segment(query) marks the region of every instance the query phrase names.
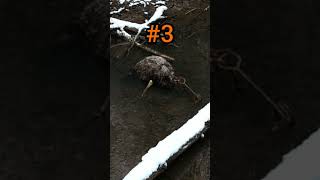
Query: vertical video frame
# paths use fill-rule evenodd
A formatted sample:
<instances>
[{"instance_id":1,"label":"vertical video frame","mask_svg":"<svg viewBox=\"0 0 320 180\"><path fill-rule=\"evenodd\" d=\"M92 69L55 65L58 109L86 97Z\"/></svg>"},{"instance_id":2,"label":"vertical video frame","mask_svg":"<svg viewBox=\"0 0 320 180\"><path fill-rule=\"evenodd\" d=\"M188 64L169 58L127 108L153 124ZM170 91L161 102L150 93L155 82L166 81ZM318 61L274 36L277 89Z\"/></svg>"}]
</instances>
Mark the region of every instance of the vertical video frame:
<instances>
[{"instance_id":1,"label":"vertical video frame","mask_svg":"<svg viewBox=\"0 0 320 180\"><path fill-rule=\"evenodd\" d=\"M191 179L204 180L210 178L210 139L208 133L210 125L210 64L209 60L210 42L210 0L187 0L183 1L171 0L143 0L139 1L131 0L109 0L110 6L110 116L110 179L116 180L121 179Z\"/></svg>"}]
</instances>

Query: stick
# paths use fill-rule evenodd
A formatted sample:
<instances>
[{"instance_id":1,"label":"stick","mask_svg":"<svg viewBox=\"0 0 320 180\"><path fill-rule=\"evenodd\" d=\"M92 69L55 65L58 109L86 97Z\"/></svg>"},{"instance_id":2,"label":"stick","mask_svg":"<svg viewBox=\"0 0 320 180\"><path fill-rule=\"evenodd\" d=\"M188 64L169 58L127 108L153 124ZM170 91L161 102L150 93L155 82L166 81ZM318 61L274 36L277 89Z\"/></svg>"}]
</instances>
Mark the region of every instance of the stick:
<instances>
[{"instance_id":1,"label":"stick","mask_svg":"<svg viewBox=\"0 0 320 180\"><path fill-rule=\"evenodd\" d=\"M122 42L124 43L120 43L110 46L110 49L120 46L127 45L131 43L129 42Z\"/></svg>"},{"instance_id":2,"label":"stick","mask_svg":"<svg viewBox=\"0 0 320 180\"><path fill-rule=\"evenodd\" d=\"M200 8L194 8L190 10L185 13L185 15L187 15L192 12Z\"/></svg>"},{"instance_id":3,"label":"stick","mask_svg":"<svg viewBox=\"0 0 320 180\"><path fill-rule=\"evenodd\" d=\"M134 42L134 46L135 45L143 50L144 50L148 52L162 57L170 61L175 61L175 58L172 57L162 53L146 46L140 43L136 42ZM130 39L124 38L130 42L119 43L111 46L111 48L113 48L119 46L125 45L129 45L131 44L130 41L132 42L132 40ZM128 51L130 51L129 48Z\"/></svg>"},{"instance_id":4,"label":"stick","mask_svg":"<svg viewBox=\"0 0 320 180\"><path fill-rule=\"evenodd\" d=\"M188 39L192 37L192 36L196 34L197 31L192 33L185 39Z\"/></svg>"},{"instance_id":5,"label":"stick","mask_svg":"<svg viewBox=\"0 0 320 180\"><path fill-rule=\"evenodd\" d=\"M159 52L160 51L157 51L141 44L137 42L135 42L135 45L140 48L146 51L151 53L162 57L166 59L171 61L175 61L176 60L172 57Z\"/></svg>"}]
</instances>

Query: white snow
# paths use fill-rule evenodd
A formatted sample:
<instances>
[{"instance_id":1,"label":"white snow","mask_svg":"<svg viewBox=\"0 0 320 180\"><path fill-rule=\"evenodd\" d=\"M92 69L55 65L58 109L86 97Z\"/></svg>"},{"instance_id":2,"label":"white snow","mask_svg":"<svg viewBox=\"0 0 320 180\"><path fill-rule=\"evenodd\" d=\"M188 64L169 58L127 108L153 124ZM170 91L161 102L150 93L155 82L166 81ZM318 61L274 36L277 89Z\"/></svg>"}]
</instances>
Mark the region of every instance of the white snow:
<instances>
[{"instance_id":1,"label":"white snow","mask_svg":"<svg viewBox=\"0 0 320 180\"><path fill-rule=\"evenodd\" d=\"M129 2L130 3L126 5L129 7L141 5L143 5L145 7L149 5L151 3L152 5L159 4L165 5L166 3L165 1L161 0L118 0L119 4L122 5L123 5L125 1ZM112 4L112 1L110 0L110 4Z\"/></svg>"},{"instance_id":2,"label":"white snow","mask_svg":"<svg viewBox=\"0 0 320 180\"><path fill-rule=\"evenodd\" d=\"M157 8L149 20L145 20L145 23L140 24L119 19L112 17L110 17L110 29L117 29L117 31L118 35L123 36L127 38L132 39L132 37L129 33L125 31L124 27L133 28L139 31L138 32L137 35L141 33L141 31L147 28L149 24L154 22L162 18L164 18L163 14L167 9L166 5L165 7L166 2L162 0L118 0L119 4L112 8L117 10L115 10L110 12L111 16L115 14L120 14L124 12L129 11L132 6L141 6L145 7L151 5ZM140 13L148 14L148 12L143 11ZM112 1L110 1L110 4L112 4ZM125 4L124 3L124 2L129 2ZM141 12L136 12L139 13Z\"/></svg>"},{"instance_id":3,"label":"white snow","mask_svg":"<svg viewBox=\"0 0 320 180\"><path fill-rule=\"evenodd\" d=\"M140 24L131 22L118 19L114 18L111 17L110 20L110 29L118 29L116 28L124 29L126 27L137 29L143 28L142 26L145 24Z\"/></svg>"},{"instance_id":4,"label":"white snow","mask_svg":"<svg viewBox=\"0 0 320 180\"><path fill-rule=\"evenodd\" d=\"M284 156L282 163L275 169L270 172L263 180L320 180L320 129L311 135L308 139L303 142L304 143Z\"/></svg>"},{"instance_id":5,"label":"white snow","mask_svg":"<svg viewBox=\"0 0 320 180\"><path fill-rule=\"evenodd\" d=\"M158 1L154 4L160 4L165 5L165 1Z\"/></svg>"},{"instance_id":6,"label":"white snow","mask_svg":"<svg viewBox=\"0 0 320 180\"><path fill-rule=\"evenodd\" d=\"M112 15L113 14L117 14L121 12L121 11L125 9L126 8L121 7L123 8L119 8L119 9L115 11L111 11L110 14Z\"/></svg>"},{"instance_id":7,"label":"white snow","mask_svg":"<svg viewBox=\"0 0 320 180\"><path fill-rule=\"evenodd\" d=\"M129 7L135 6L141 3L137 2L131 2L129 5Z\"/></svg>"},{"instance_id":8,"label":"white snow","mask_svg":"<svg viewBox=\"0 0 320 180\"><path fill-rule=\"evenodd\" d=\"M159 19L163 18L163 16L162 16L165 10L167 10L167 7L165 6L161 6L157 8L153 15L145 24L149 24Z\"/></svg>"},{"instance_id":9,"label":"white snow","mask_svg":"<svg viewBox=\"0 0 320 180\"><path fill-rule=\"evenodd\" d=\"M144 29L148 28L148 25L153 22L157 21L159 19L164 18L163 14L166 9L167 11L167 7L165 6L159 6L154 13L151 18L144 23L140 24L122 20L116 18L110 17L110 29L118 29L121 31L117 31L120 36L123 35L128 38L131 35L124 30L125 27L137 29L138 30L138 34Z\"/></svg>"},{"instance_id":10,"label":"white snow","mask_svg":"<svg viewBox=\"0 0 320 180\"><path fill-rule=\"evenodd\" d=\"M210 103L209 103L199 111L194 117L189 120L181 127L173 132L164 139L158 143L155 147L151 148L142 158L142 161L135 167L125 176L123 180L142 180L146 179L161 166L166 166L166 161L173 155L178 152L179 149L184 148L187 142L205 128L205 123L210 121Z\"/></svg>"}]
</instances>

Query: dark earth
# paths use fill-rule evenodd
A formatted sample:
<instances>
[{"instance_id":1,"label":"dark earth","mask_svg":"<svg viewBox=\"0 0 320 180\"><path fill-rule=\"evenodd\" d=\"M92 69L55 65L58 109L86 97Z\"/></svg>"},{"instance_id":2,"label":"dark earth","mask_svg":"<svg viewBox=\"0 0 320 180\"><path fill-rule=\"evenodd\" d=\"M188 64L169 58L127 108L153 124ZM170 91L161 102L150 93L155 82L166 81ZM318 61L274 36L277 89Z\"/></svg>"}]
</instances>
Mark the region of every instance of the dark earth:
<instances>
[{"instance_id":1,"label":"dark earth","mask_svg":"<svg viewBox=\"0 0 320 180\"><path fill-rule=\"evenodd\" d=\"M281 161L282 156L298 145L320 126L319 99L320 62L319 45L320 36L319 11L319 2L309 0L305 1L288 0L280 1L256 1L252 0L238 1L224 0L215 2L211 23L213 23L213 48L232 48L240 54L244 60L243 69L269 94L276 99L280 99L291 106L293 116L296 121L296 126L292 128L284 127L279 132L271 132L272 123L272 108L252 87L237 75L237 87L233 81L232 73L219 70L212 74L211 80L213 92L212 96L214 104L213 117L213 151L211 155L213 160L213 179L234 180L258 180L262 178Z\"/></svg>"}]
</instances>

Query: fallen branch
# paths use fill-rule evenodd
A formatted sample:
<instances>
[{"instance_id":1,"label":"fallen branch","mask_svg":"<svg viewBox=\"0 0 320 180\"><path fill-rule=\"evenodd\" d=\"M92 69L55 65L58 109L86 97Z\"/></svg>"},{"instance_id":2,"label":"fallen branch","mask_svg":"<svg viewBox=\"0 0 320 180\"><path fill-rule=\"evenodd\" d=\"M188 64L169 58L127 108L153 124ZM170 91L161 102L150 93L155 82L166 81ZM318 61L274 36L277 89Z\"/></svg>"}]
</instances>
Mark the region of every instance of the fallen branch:
<instances>
[{"instance_id":1,"label":"fallen branch","mask_svg":"<svg viewBox=\"0 0 320 180\"><path fill-rule=\"evenodd\" d=\"M210 122L208 122L205 124L205 128L197 134L191 139L186 143L186 145L179 149L179 151L167 160L167 164L171 164L176 158L184 152L193 144L201 138L203 138L205 133L206 133L210 126ZM154 179L159 176L162 172L166 170L167 166L168 165L158 168L158 170L156 172L151 175L149 179Z\"/></svg>"},{"instance_id":2,"label":"fallen branch","mask_svg":"<svg viewBox=\"0 0 320 180\"><path fill-rule=\"evenodd\" d=\"M148 47L143 45L143 44L136 42L134 44L141 49L148 52L153 54L156 55L160 56L170 61L175 61L175 58L172 57L160 52ZM120 43L113 45L110 46L111 49L116 47L128 45L131 45L131 42L123 42L121 43Z\"/></svg>"}]
</instances>

